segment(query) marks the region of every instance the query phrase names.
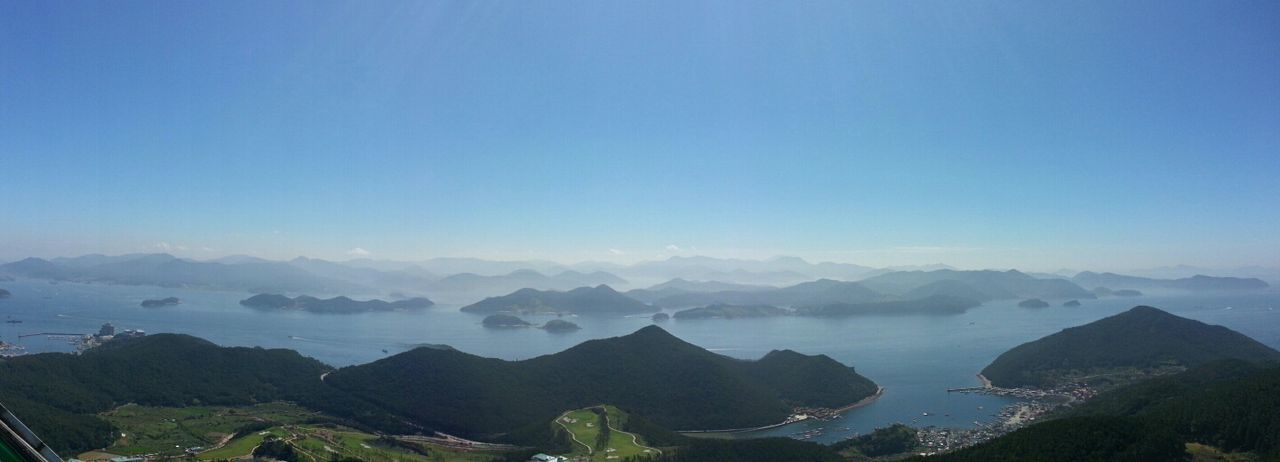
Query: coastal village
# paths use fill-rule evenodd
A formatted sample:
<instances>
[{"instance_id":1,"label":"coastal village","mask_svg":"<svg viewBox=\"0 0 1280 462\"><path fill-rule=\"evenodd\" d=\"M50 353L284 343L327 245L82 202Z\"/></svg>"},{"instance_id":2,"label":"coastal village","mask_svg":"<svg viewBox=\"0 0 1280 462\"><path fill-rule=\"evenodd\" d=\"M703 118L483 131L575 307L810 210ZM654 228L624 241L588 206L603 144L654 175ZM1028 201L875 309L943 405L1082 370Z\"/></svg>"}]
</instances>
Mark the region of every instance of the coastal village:
<instances>
[{"instance_id":1,"label":"coastal village","mask_svg":"<svg viewBox=\"0 0 1280 462\"><path fill-rule=\"evenodd\" d=\"M139 329L126 329L119 332L112 323L108 322L100 327L98 332L93 334L86 334L51 332L44 332L19 335L18 340L31 337L44 337L55 340L64 340L74 346L76 354L91 349L113 340L131 338L142 337L146 335L146 331ZM19 344L0 342L0 357L14 357L26 354L26 348Z\"/></svg>"},{"instance_id":2,"label":"coastal village","mask_svg":"<svg viewBox=\"0 0 1280 462\"><path fill-rule=\"evenodd\" d=\"M949 392L984 394L1017 398L1023 401L1005 406L995 415L999 418L995 423L987 424L975 421L972 429L958 429L929 426L918 429L917 438L921 447L920 455L932 455L951 451L978 444L1000 436L1034 423L1046 414L1088 399L1097 395L1098 390L1082 383L1070 383L1047 390L1027 388L1004 388L991 386L983 377L984 386L967 388L950 389Z\"/></svg>"}]
</instances>

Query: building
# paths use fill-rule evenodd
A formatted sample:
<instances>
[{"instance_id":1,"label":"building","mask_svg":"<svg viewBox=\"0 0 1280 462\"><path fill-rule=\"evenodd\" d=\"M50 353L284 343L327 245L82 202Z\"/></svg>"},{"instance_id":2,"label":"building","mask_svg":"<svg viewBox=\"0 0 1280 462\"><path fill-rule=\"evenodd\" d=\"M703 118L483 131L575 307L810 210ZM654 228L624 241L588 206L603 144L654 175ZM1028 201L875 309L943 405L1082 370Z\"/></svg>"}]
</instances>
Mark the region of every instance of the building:
<instances>
[{"instance_id":1,"label":"building","mask_svg":"<svg viewBox=\"0 0 1280 462\"><path fill-rule=\"evenodd\" d=\"M106 337L115 335L115 329L114 325L109 322L102 325L98 334L97 335L101 337Z\"/></svg>"},{"instance_id":2,"label":"building","mask_svg":"<svg viewBox=\"0 0 1280 462\"><path fill-rule=\"evenodd\" d=\"M540 453L533 456L532 457L529 462L566 462L569 460L567 458Z\"/></svg>"}]
</instances>

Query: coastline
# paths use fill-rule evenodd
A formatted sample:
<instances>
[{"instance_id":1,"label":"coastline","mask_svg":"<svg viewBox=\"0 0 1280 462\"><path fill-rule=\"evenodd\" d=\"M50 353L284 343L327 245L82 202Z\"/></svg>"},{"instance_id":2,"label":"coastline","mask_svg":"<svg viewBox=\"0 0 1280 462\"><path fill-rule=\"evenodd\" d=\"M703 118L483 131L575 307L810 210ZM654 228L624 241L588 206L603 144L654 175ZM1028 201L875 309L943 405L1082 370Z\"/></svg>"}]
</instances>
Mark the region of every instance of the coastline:
<instances>
[{"instance_id":1,"label":"coastline","mask_svg":"<svg viewBox=\"0 0 1280 462\"><path fill-rule=\"evenodd\" d=\"M978 373L977 377L981 383L983 387L988 389L993 388L993 383L983 375Z\"/></svg>"},{"instance_id":2,"label":"coastline","mask_svg":"<svg viewBox=\"0 0 1280 462\"><path fill-rule=\"evenodd\" d=\"M739 433L764 430L780 427L807 420L809 419L799 419L793 420L790 416L788 419L778 423L757 427L732 429L710 430L683 430L675 432L684 435L688 434L695 435L702 435L720 433ZM854 403L833 410L834 413L841 414L851 410L871 404L880 398L883 394L885 390L883 386L878 386L876 392Z\"/></svg>"}]
</instances>

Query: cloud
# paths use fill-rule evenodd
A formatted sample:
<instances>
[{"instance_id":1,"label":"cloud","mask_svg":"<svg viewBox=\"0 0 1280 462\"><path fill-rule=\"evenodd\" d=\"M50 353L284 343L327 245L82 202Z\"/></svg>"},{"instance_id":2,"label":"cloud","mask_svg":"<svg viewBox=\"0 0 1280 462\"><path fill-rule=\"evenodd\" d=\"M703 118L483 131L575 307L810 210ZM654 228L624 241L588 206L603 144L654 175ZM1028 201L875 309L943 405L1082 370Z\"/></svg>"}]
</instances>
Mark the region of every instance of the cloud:
<instances>
[{"instance_id":1,"label":"cloud","mask_svg":"<svg viewBox=\"0 0 1280 462\"><path fill-rule=\"evenodd\" d=\"M356 247L351 249L346 252L347 255L356 256L367 256L372 253L360 247Z\"/></svg>"},{"instance_id":2,"label":"cloud","mask_svg":"<svg viewBox=\"0 0 1280 462\"><path fill-rule=\"evenodd\" d=\"M186 246L180 245L172 245L167 242L157 242L154 247L163 251L168 252L176 250L180 251L184 251L188 249Z\"/></svg>"},{"instance_id":3,"label":"cloud","mask_svg":"<svg viewBox=\"0 0 1280 462\"><path fill-rule=\"evenodd\" d=\"M623 255L626 253L618 249L611 248L607 250L609 251L608 252L613 255Z\"/></svg>"},{"instance_id":4,"label":"cloud","mask_svg":"<svg viewBox=\"0 0 1280 462\"><path fill-rule=\"evenodd\" d=\"M665 248L666 251L671 252L678 252L681 250L680 247L674 244L668 244Z\"/></svg>"}]
</instances>

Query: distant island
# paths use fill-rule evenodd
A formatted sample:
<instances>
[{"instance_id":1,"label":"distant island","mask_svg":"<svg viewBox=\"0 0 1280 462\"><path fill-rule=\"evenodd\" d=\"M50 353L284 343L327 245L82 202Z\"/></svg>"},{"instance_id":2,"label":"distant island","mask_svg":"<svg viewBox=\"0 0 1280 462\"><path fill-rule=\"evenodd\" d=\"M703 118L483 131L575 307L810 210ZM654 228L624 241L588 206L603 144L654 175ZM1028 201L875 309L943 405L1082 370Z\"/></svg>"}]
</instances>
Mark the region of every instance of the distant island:
<instances>
[{"instance_id":1,"label":"distant island","mask_svg":"<svg viewBox=\"0 0 1280 462\"><path fill-rule=\"evenodd\" d=\"M1045 308L1050 306L1050 304L1042 300L1037 298L1024 300L1018 303L1018 307L1029 308Z\"/></svg>"},{"instance_id":2,"label":"distant island","mask_svg":"<svg viewBox=\"0 0 1280 462\"><path fill-rule=\"evenodd\" d=\"M1215 326L1176 316L1150 306L1138 306L1126 312L1084 325L1067 329L1032 342L1023 344L1004 353L981 372L995 386L1051 388L1067 382L1082 381L1104 385L1122 383L1146 376L1175 372L1217 360L1236 359L1251 361L1280 361L1280 353L1242 334L1221 326Z\"/></svg>"},{"instance_id":3,"label":"distant island","mask_svg":"<svg viewBox=\"0 0 1280 462\"><path fill-rule=\"evenodd\" d=\"M557 319L546 322L541 328L550 332L566 332L579 330L582 328L573 322Z\"/></svg>"},{"instance_id":4,"label":"distant island","mask_svg":"<svg viewBox=\"0 0 1280 462\"><path fill-rule=\"evenodd\" d=\"M0 289L0 298L6 298L11 296L10 292L4 289Z\"/></svg>"},{"instance_id":5,"label":"distant island","mask_svg":"<svg viewBox=\"0 0 1280 462\"><path fill-rule=\"evenodd\" d=\"M505 328L528 327L532 325L532 324L518 317L504 314L495 314L485 318L482 322L482 326L489 328Z\"/></svg>"},{"instance_id":6,"label":"distant island","mask_svg":"<svg viewBox=\"0 0 1280 462\"><path fill-rule=\"evenodd\" d=\"M893 315L932 314L941 315L962 313L969 309L981 305L978 301L943 295L936 295L927 298L916 300L876 302L855 304L843 303L806 306L796 307L795 314L801 316L834 317L858 315Z\"/></svg>"},{"instance_id":7,"label":"distant island","mask_svg":"<svg viewBox=\"0 0 1280 462\"><path fill-rule=\"evenodd\" d=\"M1120 289L1112 292L1112 296L1123 297L1133 297L1142 296L1143 294L1141 291L1133 289Z\"/></svg>"},{"instance_id":8,"label":"distant island","mask_svg":"<svg viewBox=\"0 0 1280 462\"><path fill-rule=\"evenodd\" d=\"M605 284L594 287L582 287L565 292L557 291L543 291L532 289L522 289L507 295L487 298L479 302L460 308L464 312L491 314L496 313L527 314L627 314L650 313L658 309L639 301L625 296Z\"/></svg>"},{"instance_id":9,"label":"distant island","mask_svg":"<svg viewBox=\"0 0 1280 462\"><path fill-rule=\"evenodd\" d=\"M172 306L180 304L182 302L176 297L169 297L162 299L151 299L143 300L140 305L143 307L155 307Z\"/></svg>"},{"instance_id":10,"label":"distant island","mask_svg":"<svg viewBox=\"0 0 1280 462\"><path fill-rule=\"evenodd\" d=\"M1077 307L1081 306L1081 302L1078 301L1073 299L1063 303L1062 306L1067 307Z\"/></svg>"},{"instance_id":11,"label":"distant island","mask_svg":"<svg viewBox=\"0 0 1280 462\"><path fill-rule=\"evenodd\" d=\"M652 321L659 322L667 321L671 316L666 313L660 312L655 314L651 317Z\"/></svg>"},{"instance_id":12,"label":"distant island","mask_svg":"<svg viewBox=\"0 0 1280 462\"><path fill-rule=\"evenodd\" d=\"M322 299L304 295L292 298L277 294L259 294L239 302L244 306L257 309L292 310L331 314L345 314L367 312L379 312L420 309L435 305L431 300L421 297L407 299L390 302L379 300L358 301L342 296L326 299Z\"/></svg>"},{"instance_id":13,"label":"distant island","mask_svg":"<svg viewBox=\"0 0 1280 462\"><path fill-rule=\"evenodd\" d=\"M1266 289L1270 286L1264 281L1254 278L1220 277L1197 275L1188 278L1174 279L1157 279L1108 273L1098 273L1087 271L1079 273L1071 280L1087 287L1127 287L1137 289L1173 289L1191 291L1233 291Z\"/></svg>"},{"instance_id":14,"label":"distant island","mask_svg":"<svg viewBox=\"0 0 1280 462\"><path fill-rule=\"evenodd\" d=\"M791 311L770 305L734 305L717 304L675 312L674 317L679 320L722 318L728 319L737 318L782 316L789 315Z\"/></svg>"}]
</instances>

